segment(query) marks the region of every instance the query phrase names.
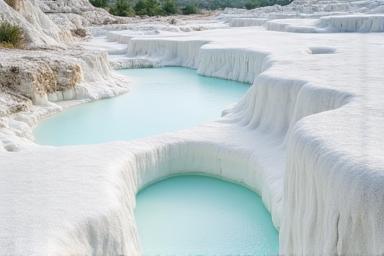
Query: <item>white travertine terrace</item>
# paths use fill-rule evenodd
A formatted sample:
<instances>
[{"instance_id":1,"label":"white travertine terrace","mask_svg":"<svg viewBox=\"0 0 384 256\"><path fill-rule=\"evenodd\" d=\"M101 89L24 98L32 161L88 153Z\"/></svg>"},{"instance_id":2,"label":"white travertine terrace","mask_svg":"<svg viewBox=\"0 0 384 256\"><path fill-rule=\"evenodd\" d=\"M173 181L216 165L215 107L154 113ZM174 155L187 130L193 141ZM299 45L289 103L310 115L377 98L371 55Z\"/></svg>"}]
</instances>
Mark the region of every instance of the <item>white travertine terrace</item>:
<instances>
[{"instance_id":1,"label":"white travertine terrace","mask_svg":"<svg viewBox=\"0 0 384 256\"><path fill-rule=\"evenodd\" d=\"M258 26L263 26L268 30L307 33L342 32L384 32L384 1L380 0L375 1L367 0L341 0L333 1L319 0L315 1L311 0L297 0L286 6L280 6L276 5L252 10L227 9L220 15L220 19L226 22L231 26L235 27Z\"/></svg>"},{"instance_id":2,"label":"white travertine terrace","mask_svg":"<svg viewBox=\"0 0 384 256\"><path fill-rule=\"evenodd\" d=\"M337 254L377 255L384 253L384 200L384 137L384 93L382 60L384 56L384 33L294 33L269 31L259 27L244 27L185 33L177 32L146 33L106 32L111 43L98 38L84 45L93 49L101 48L114 54L113 61L122 66L149 65L157 66L174 65L190 67L205 75L253 83L244 98L232 108L224 111L221 119L195 128L129 142L115 142L106 144L62 147L37 146L28 140L33 116L56 106L50 102L50 107L34 106L30 110L3 117L0 122L0 247L5 254L28 255L140 255L133 210L135 205L135 193L146 184L170 175L186 172L199 172L238 182L251 188L260 194L266 207L271 213L274 225L280 229L280 254L320 255ZM318 1L310 21L302 18L304 27L328 13L362 11L367 15L373 10L380 10L380 1ZM305 15L305 1L296 1L289 7L266 7L264 12L281 10L278 19L291 17L289 10L301 10ZM95 70L82 68L88 82ZM244 11L228 10L231 16L242 17ZM96 78L93 85L102 80L113 79L108 70L103 79ZM95 100L100 90L95 90L94 95ZM249 13L263 13L258 9ZM20 152L6 152L16 148ZM20 147L12 146L15 140ZM294 21L296 28L300 22Z\"/></svg>"}]
</instances>

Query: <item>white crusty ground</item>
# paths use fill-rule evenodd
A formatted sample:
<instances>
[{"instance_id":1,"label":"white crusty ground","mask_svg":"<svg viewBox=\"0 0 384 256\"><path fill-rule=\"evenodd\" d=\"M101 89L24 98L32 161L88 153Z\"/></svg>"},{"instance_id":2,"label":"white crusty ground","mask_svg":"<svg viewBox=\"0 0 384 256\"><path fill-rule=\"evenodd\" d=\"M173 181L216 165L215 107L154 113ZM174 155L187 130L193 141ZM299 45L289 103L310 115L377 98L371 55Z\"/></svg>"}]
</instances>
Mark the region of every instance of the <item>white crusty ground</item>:
<instances>
[{"instance_id":1,"label":"white crusty ground","mask_svg":"<svg viewBox=\"0 0 384 256\"><path fill-rule=\"evenodd\" d=\"M146 184L169 175L186 172L201 172L244 184L259 193L272 216L273 222L280 231L280 253L312 255L329 254L384 254L384 223L382 219L384 211L384 145L384 116L383 91L384 71L381 64L384 54L384 33L338 33L326 34L273 32L256 27L247 27L187 33L135 36L122 34L118 43L127 45L127 53L120 56L125 47L120 45L115 59L132 63L136 60L159 66L166 65L178 65L196 68L200 74L254 83L244 98L231 109L225 111L222 119L191 129L133 141L94 145L55 147L31 145L18 152L0 152L0 247L4 254L29 255L140 255L133 211L135 204L135 193ZM87 47L100 46L106 50L115 46L98 39Z\"/></svg>"},{"instance_id":2,"label":"white crusty ground","mask_svg":"<svg viewBox=\"0 0 384 256\"><path fill-rule=\"evenodd\" d=\"M384 0L322 0L296 0L286 6L275 5L251 10L237 9L233 9L229 8L219 15L219 18L230 26L236 27L259 26L263 26L266 30L305 33L319 33L342 32L384 32Z\"/></svg>"},{"instance_id":3,"label":"white crusty ground","mask_svg":"<svg viewBox=\"0 0 384 256\"><path fill-rule=\"evenodd\" d=\"M380 133L383 129L382 79L384 74L377 66L384 53L380 45L384 38L384 34L301 34L264 31L257 28L239 28L228 30L207 31L180 36L125 37L128 46L127 57L150 61L156 65L178 65L196 68L201 74L250 82L254 84L244 99L232 110L227 111L230 125L224 129L221 124L214 128L216 132L206 141L212 141L224 148L229 143L234 143L228 148L236 148L237 153L230 153L232 163L222 164L231 170L220 173L223 177L246 183L261 194L266 206L271 212L276 227L281 226L280 244L282 253L326 254L339 253L379 253L382 249L367 244L375 239L365 234L369 231L355 227L355 218L371 207L362 206L358 212L343 209L343 197L336 203L329 198L327 185L325 191L313 194L313 189L322 187L311 183L314 177L304 173L317 173L318 169L304 165L310 158L302 158L302 149L313 143L317 149L312 156L317 160L318 154L328 154L332 163L337 163L339 152L348 152L354 163L362 157L367 162L382 158L383 150ZM341 244L338 232L356 235L347 239L363 243ZM316 134L325 141L322 145L316 138L308 141L302 138L306 134ZM335 227L335 218L340 222L342 208L345 226ZM325 212L310 213L321 202L326 202L321 207ZM350 204L366 204L368 199L358 202L354 193ZM229 130L236 130L242 127L241 134L230 136ZM229 158L217 152L216 158L219 162ZM370 212L370 218L380 222L380 216ZM299 199L302 205L301 210L289 204L296 204ZM309 190L296 194L295 189L304 189L307 185ZM377 235L374 243L380 245L381 236ZM326 143L334 146L323 152ZM367 167L366 172L378 172ZM118 41L124 42L123 32ZM341 185L337 184L334 189L340 189ZM234 168L242 174L233 173ZM319 169L324 163L318 162ZM293 179L297 174L301 179ZM351 170L349 165L344 172ZM367 127L374 127L367 132ZM376 200L376 193L371 200ZM321 225L317 223L334 223ZM307 199L310 194L313 198Z\"/></svg>"}]
</instances>

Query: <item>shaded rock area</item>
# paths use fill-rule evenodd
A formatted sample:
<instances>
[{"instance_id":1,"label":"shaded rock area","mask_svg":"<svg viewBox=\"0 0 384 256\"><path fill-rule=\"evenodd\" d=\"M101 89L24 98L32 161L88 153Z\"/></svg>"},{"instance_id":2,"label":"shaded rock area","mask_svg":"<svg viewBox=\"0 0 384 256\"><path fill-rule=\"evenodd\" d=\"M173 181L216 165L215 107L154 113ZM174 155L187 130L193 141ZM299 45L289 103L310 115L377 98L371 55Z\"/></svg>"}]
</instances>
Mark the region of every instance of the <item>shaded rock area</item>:
<instances>
[{"instance_id":1,"label":"shaded rock area","mask_svg":"<svg viewBox=\"0 0 384 256\"><path fill-rule=\"evenodd\" d=\"M11 115L11 114L26 110L32 106L32 102L29 98L21 96L22 95L18 94L11 90L1 85L0 90L0 118L6 116ZM1 128L1 124L0 122L0 126Z\"/></svg>"}]
</instances>

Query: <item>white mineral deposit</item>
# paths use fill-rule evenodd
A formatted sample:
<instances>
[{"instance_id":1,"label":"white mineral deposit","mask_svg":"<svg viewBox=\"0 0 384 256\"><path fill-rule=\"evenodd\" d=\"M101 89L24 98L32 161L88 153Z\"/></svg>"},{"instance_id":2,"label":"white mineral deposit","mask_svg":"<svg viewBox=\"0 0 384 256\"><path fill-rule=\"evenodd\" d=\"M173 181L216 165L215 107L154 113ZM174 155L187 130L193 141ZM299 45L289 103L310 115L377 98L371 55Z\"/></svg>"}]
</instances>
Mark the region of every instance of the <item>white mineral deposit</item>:
<instances>
[{"instance_id":1,"label":"white mineral deposit","mask_svg":"<svg viewBox=\"0 0 384 256\"><path fill-rule=\"evenodd\" d=\"M116 17L84 0L16 0L13 7L5 0L0 0L0 21L19 26L23 30L24 47L0 48L0 255L144 255L135 215L136 194L149 185L173 175L197 173L211 176L238 184L258 193L279 235L278 253L284 255L384 255L384 0L295 0L287 6L276 5L248 10L229 8L206 15L175 16L172 21L166 17ZM222 115L190 128L129 140L110 141L98 144L62 146L42 145L35 139L33 130L48 118L63 114L80 105L135 92L135 80L120 69L168 67L184 67L196 70L199 75L247 83L251 86L238 101L222 108ZM155 109L161 107L143 99L146 108ZM176 117L166 112L161 118L166 122ZM68 125L76 127L81 118L73 118ZM140 117L140 109L129 110ZM114 129L130 129L116 124ZM55 131L61 137L62 129ZM153 76L153 81L162 78Z\"/></svg>"}]
</instances>

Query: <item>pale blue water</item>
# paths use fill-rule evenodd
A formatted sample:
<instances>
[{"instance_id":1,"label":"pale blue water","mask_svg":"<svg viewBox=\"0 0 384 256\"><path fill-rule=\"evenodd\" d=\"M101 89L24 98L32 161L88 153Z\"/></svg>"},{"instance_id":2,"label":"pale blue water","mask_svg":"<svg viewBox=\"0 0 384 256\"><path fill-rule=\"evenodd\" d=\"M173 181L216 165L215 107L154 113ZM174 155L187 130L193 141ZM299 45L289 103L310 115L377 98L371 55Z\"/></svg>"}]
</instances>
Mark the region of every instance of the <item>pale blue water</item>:
<instances>
[{"instance_id":1,"label":"pale blue water","mask_svg":"<svg viewBox=\"0 0 384 256\"><path fill-rule=\"evenodd\" d=\"M146 69L128 69L120 72L132 78L134 85L130 93L114 98L81 105L74 107L56 115L40 123L34 131L34 135L37 143L53 145L88 144L119 140L129 140L192 127L205 122L214 120L220 117L221 111L231 104L237 102L249 87L249 85L227 80L198 76L194 70L177 67L167 67L169 68Z\"/></svg>"},{"instance_id":2,"label":"pale blue water","mask_svg":"<svg viewBox=\"0 0 384 256\"><path fill-rule=\"evenodd\" d=\"M164 256L172 255L179 256L194 256L198 255L211 256L234 255L238 256L263 255L278 255L278 233L273 226L269 212L265 209L259 196L255 193L239 185L204 176L192 176L188 175L169 178L154 184L142 190L137 196L137 204L135 212L138 228L140 241L144 255L149 256L159 255Z\"/></svg>"},{"instance_id":3,"label":"pale blue water","mask_svg":"<svg viewBox=\"0 0 384 256\"><path fill-rule=\"evenodd\" d=\"M139 193L137 199L136 218L138 222L140 237L145 255L177 256L216 255L234 255L241 256L278 254L278 234L272 224L270 215L266 210L257 194L237 185L211 178L199 176L185 176L172 178L150 186ZM57 145L80 144L90 144L118 140L130 140L191 127L219 118L222 110L227 106L239 100L249 87L249 85L231 81L200 76L193 70L175 67L156 69L134 69L120 71L132 78L134 85L130 93L114 98L81 105L71 108L44 121L34 130L36 141L41 144Z\"/></svg>"}]
</instances>

